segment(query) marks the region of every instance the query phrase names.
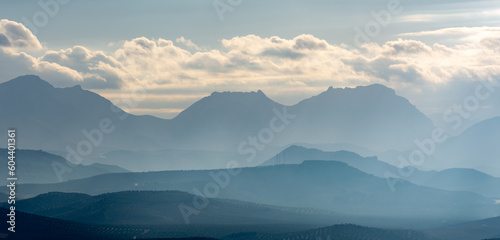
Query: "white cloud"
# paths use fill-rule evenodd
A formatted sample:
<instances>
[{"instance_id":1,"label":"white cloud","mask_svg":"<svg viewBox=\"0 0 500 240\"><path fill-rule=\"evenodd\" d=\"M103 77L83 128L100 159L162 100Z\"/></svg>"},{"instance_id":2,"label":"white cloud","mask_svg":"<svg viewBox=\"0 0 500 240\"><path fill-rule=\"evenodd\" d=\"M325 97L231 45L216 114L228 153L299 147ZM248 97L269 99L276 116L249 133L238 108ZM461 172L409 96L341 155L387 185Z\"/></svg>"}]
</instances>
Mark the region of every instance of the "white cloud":
<instances>
[{"instance_id":1,"label":"white cloud","mask_svg":"<svg viewBox=\"0 0 500 240\"><path fill-rule=\"evenodd\" d=\"M485 27L460 27L446 28L428 31L415 32L399 34L401 36L410 37L433 36L454 38L462 42L467 43L477 43L482 40L488 38L500 38L500 27L489 27L483 26Z\"/></svg>"},{"instance_id":2,"label":"white cloud","mask_svg":"<svg viewBox=\"0 0 500 240\"><path fill-rule=\"evenodd\" d=\"M9 80L18 76L28 74L35 74L58 86L71 86L80 84L87 88L116 88L120 87L123 80L128 78L128 75L119 71L121 64L104 53L99 51L92 52L84 47L78 46L69 49L57 51L47 50L42 57L35 57L25 52L26 50L35 51L39 51L43 50L41 44L31 31L20 23L2 19L0 23L0 69L2 80Z\"/></svg>"},{"instance_id":3,"label":"white cloud","mask_svg":"<svg viewBox=\"0 0 500 240\"><path fill-rule=\"evenodd\" d=\"M432 35L447 36L459 36L463 42L450 47L438 43L430 44L412 39L399 39L381 44L373 43L365 44L359 49L329 43L312 35L302 35L289 39L276 36L266 37L251 35L222 39L220 49L201 49L190 40L180 38L174 41L163 39L150 39L143 37L117 43L115 53L91 50L82 45L60 50L42 50L37 39L21 24L2 19L0 26L6 26L0 36L0 70L5 80L26 74L36 74L58 86L68 86L79 84L89 89L127 89L142 86L167 95L176 92L199 95L208 91L227 90L249 91L259 89L288 100L290 94L314 94L331 86L353 86L380 83L390 86L401 92L420 92L458 81L469 82L481 79L498 80L500 75L500 28L488 27L466 28L449 28L423 32L402 34L407 38ZM24 49L37 49L45 52L38 58L21 51ZM182 109L172 105L169 109Z\"/></svg>"},{"instance_id":4,"label":"white cloud","mask_svg":"<svg viewBox=\"0 0 500 240\"><path fill-rule=\"evenodd\" d=\"M191 39L186 39L183 37L179 37L181 38L177 38L176 41L177 43L181 43L190 48L192 48L196 50L203 50L200 47L193 43Z\"/></svg>"},{"instance_id":5,"label":"white cloud","mask_svg":"<svg viewBox=\"0 0 500 240\"><path fill-rule=\"evenodd\" d=\"M0 47L4 48L9 47L7 48L30 49L37 50L42 49L42 47L36 36L33 35L30 30L26 28L23 24L12 21L5 19L0 19Z\"/></svg>"}]
</instances>

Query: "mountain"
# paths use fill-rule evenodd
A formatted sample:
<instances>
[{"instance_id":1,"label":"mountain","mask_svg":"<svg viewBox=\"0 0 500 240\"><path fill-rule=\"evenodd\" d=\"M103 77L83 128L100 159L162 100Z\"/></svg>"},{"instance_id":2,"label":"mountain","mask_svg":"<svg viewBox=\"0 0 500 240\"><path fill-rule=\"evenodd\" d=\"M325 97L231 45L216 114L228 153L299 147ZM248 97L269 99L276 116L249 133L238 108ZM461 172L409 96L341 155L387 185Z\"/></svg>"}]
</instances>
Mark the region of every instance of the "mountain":
<instances>
[{"instance_id":1,"label":"mountain","mask_svg":"<svg viewBox=\"0 0 500 240\"><path fill-rule=\"evenodd\" d=\"M500 186L500 179L486 174L473 169L460 169L454 168L441 171L423 171L412 167L413 174L404 177L399 173L400 169L387 163L378 160L377 157L362 157L354 153L346 151L327 152L316 149L303 147L292 145L273 157L261 164L261 166L267 166L285 164L300 164L308 160L326 160L343 162L366 173L385 178L387 173L393 173L389 176L395 175L402 179L418 185L451 191L464 191L473 192L491 198L500 198L500 189L496 186Z\"/></svg>"},{"instance_id":2,"label":"mountain","mask_svg":"<svg viewBox=\"0 0 500 240\"><path fill-rule=\"evenodd\" d=\"M385 177L385 172L398 170L397 168L389 164L380 161L375 157L362 157L355 153L347 151L326 152L317 149L301 147L301 146L292 145L273 157L261 164L261 166L268 166L282 164L300 164L308 160L327 160L343 162L364 172L380 177Z\"/></svg>"},{"instance_id":3,"label":"mountain","mask_svg":"<svg viewBox=\"0 0 500 240\"><path fill-rule=\"evenodd\" d=\"M16 201L16 210L43 216L95 224L136 225L145 224L150 225L165 224L169 225L182 224L230 224L234 225L251 224L331 224L339 221L334 214L318 210L296 209L258 204L231 200L213 199L208 199L209 203L203 209L187 208L196 200L196 195L175 191L131 191L104 194L96 196L74 193L48 193L29 199ZM188 214L189 211L197 211L192 214Z\"/></svg>"},{"instance_id":4,"label":"mountain","mask_svg":"<svg viewBox=\"0 0 500 240\"><path fill-rule=\"evenodd\" d=\"M292 136L299 141L313 143L347 143L379 151L394 149L405 149L412 146L415 139L429 135L434 127L430 120L406 99L395 94L395 91L380 84L353 88L330 88L325 92L300 102L289 109L291 113L300 113L293 123L298 125Z\"/></svg>"},{"instance_id":5,"label":"mountain","mask_svg":"<svg viewBox=\"0 0 500 240\"><path fill-rule=\"evenodd\" d=\"M469 128L461 134L455 137L450 139L437 148L435 156L441 160L433 163L436 167L445 168L455 167L456 168L473 168L497 177L500 177L500 164L498 164L500 153L500 148L497 146L500 141L500 117L496 117L478 123Z\"/></svg>"},{"instance_id":6,"label":"mountain","mask_svg":"<svg viewBox=\"0 0 500 240\"><path fill-rule=\"evenodd\" d=\"M189 146L193 149L210 150L236 150L238 144L243 141L249 136L258 133L262 128L269 127L269 121L275 114L273 110L282 111L284 106L275 102L267 97L261 90L254 92L215 92L208 96L196 102L177 116L172 121L175 126L172 130L177 144Z\"/></svg>"},{"instance_id":7,"label":"mountain","mask_svg":"<svg viewBox=\"0 0 500 240\"><path fill-rule=\"evenodd\" d=\"M55 183L69 180L85 178L97 175L109 173L129 172L127 170L113 165L108 165L96 163L90 165L74 164L69 162L61 156L54 155L40 150L16 150L16 174L18 179L17 183ZM0 149L0 161L7 163L8 159L7 149ZM8 176L8 169L6 168L5 176Z\"/></svg>"},{"instance_id":8,"label":"mountain","mask_svg":"<svg viewBox=\"0 0 500 240\"><path fill-rule=\"evenodd\" d=\"M148 116L140 116L128 115L108 100L92 92L83 89L79 86L67 88L56 88L36 76L28 75L0 84L0 110L6 113L0 120L1 130L6 132L8 128L17 128L18 148L27 149L60 150L68 152L68 147L79 154L81 158L86 157L91 154L96 154L104 149L114 148L125 149L149 149L160 146L158 142L158 136L150 133L157 131L161 132L167 125L164 120Z\"/></svg>"},{"instance_id":9,"label":"mountain","mask_svg":"<svg viewBox=\"0 0 500 240\"><path fill-rule=\"evenodd\" d=\"M138 116L127 113L106 99L97 94L83 89L79 86L67 88L56 88L37 76L27 75L0 84L0 111L9 113L0 119L0 125L5 132L9 127L18 129L18 147L25 149L41 149L53 152L61 152L61 156L82 161L94 159L113 151L128 151L138 153L173 150L226 152L230 153L258 151L267 156L269 149L278 146L288 145L294 142L348 144L377 150L381 149L405 147L410 146L415 138L429 133L432 124L427 118L405 99L396 95L394 91L381 85L340 89L331 88L318 95L286 108L270 99L261 91L245 93L235 92L215 92L190 106L173 119L169 120L161 119L150 116ZM127 107L133 106L135 99L126 99L119 105ZM255 150L249 141L252 137L261 145ZM189 162L202 163L203 159L194 157L185 159ZM210 168L226 167L215 162ZM239 154L241 160L247 158L247 154ZM227 158L225 162L234 159L233 155ZM145 169L128 169L133 171ZM0 143L4 148L6 143ZM163 160L168 163L169 158Z\"/></svg>"},{"instance_id":10,"label":"mountain","mask_svg":"<svg viewBox=\"0 0 500 240\"><path fill-rule=\"evenodd\" d=\"M385 179L373 176L340 162L330 161L306 161L300 164L234 169L230 173L240 172L236 175L229 175L226 169L220 170L172 171L140 173L117 173L101 175L83 179L54 184L20 184L17 195L24 198L53 191L64 192L77 192L94 195L103 193L136 190L176 190L213 196L213 190L217 193L215 197L272 205L291 207L323 209L347 215L363 216L367 219L356 219L358 224L374 223L369 221L376 219L375 223L382 224L389 222L394 225L405 226L421 224L430 225L492 217L500 213L500 206L492 200L473 193L445 191L416 185L405 181L400 181L393 192ZM0 187L1 192L8 193L7 187Z\"/></svg>"},{"instance_id":11,"label":"mountain","mask_svg":"<svg viewBox=\"0 0 500 240\"><path fill-rule=\"evenodd\" d=\"M473 192L491 198L500 199L500 178L494 177L479 171L472 169L465 169L453 168L440 171L420 171L416 170L414 174L410 177L405 179L416 184L450 191L464 191Z\"/></svg>"}]
</instances>

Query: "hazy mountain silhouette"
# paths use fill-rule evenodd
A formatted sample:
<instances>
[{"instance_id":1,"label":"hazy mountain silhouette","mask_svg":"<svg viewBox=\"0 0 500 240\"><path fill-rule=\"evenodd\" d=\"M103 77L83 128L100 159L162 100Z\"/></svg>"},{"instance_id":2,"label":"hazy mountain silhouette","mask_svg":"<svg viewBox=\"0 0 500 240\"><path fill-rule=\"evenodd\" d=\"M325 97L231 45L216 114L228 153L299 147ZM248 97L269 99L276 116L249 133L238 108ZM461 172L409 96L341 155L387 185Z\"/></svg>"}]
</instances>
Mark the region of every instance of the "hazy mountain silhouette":
<instances>
[{"instance_id":1,"label":"hazy mountain silhouette","mask_svg":"<svg viewBox=\"0 0 500 240\"><path fill-rule=\"evenodd\" d=\"M368 86L352 88L330 88L325 92L300 102L290 108L290 112L301 113L294 122L299 126L295 133L298 141L313 143L348 143L378 151L383 150L405 148L411 146L416 138L430 134L433 127L432 122L405 98L396 95L394 90L378 84Z\"/></svg>"},{"instance_id":2,"label":"hazy mountain silhouette","mask_svg":"<svg viewBox=\"0 0 500 240\"><path fill-rule=\"evenodd\" d=\"M500 166L499 162L500 150L498 143L500 142L500 117L496 117L478 123L472 126L458 136L450 139L437 148L436 156L440 161L433 162L432 164L439 167L444 168L456 167L461 168L473 168L497 177L500 177Z\"/></svg>"},{"instance_id":3,"label":"hazy mountain silhouette","mask_svg":"<svg viewBox=\"0 0 500 240\"><path fill-rule=\"evenodd\" d=\"M300 164L307 160L327 160L343 162L364 172L380 177L385 177L385 172L389 171L393 171L397 168L389 164L380 161L375 157L362 157L355 153L347 151L326 152L317 149L301 147L301 146L292 145L270 159L261 164L261 166L267 166L283 164Z\"/></svg>"},{"instance_id":4,"label":"hazy mountain silhouette","mask_svg":"<svg viewBox=\"0 0 500 240\"><path fill-rule=\"evenodd\" d=\"M500 179L479 171L472 169L466 169L455 168L451 169L447 169L442 171L420 171L416 170L414 174L410 177L405 179L416 184L451 191L467 191L477 193L487 197L500 199Z\"/></svg>"},{"instance_id":5,"label":"hazy mountain silhouette","mask_svg":"<svg viewBox=\"0 0 500 240\"><path fill-rule=\"evenodd\" d=\"M411 175L403 177L400 173L400 169L387 163L378 160L377 157L362 157L357 154L351 152L345 151L327 152L316 149L303 147L292 145L262 164L262 166L267 166L285 164L300 164L307 160L327 160L343 162L366 173L372 174L378 177L396 176L400 178L419 185L445 190L454 191L467 191L476 193L488 197L500 198L500 188L496 187L500 185L500 179L486 174L473 169L460 169L454 168L441 171L423 171L413 167ZM403 171L408 172L408 168Z\"/></svg>"},{"instance_id":6,"label":"hazy mountain silhouette","mask_svg":"<svg viewBox=\"0 0 500 240\"><path fill-rule=\"evenodd\" d=\"M126 170L116 166L96 163L89 165L74 164L69 162L61 156L54 155L40 150L16 150L16 174L18 179L17 183L57 183L57 182L83 178L108 173L129 172ZM7 149L0 149L0 161L7 163L8 159ZM8 176L7 167L5 170L5 176Z\"/></svg>"},{"instance_id":7,"label":"hazy mountain silhouette","mask_svg":"<svg viewBox=\"0 0 500 240\"><path fill-rule=\"evenodd\" d=\"M221 189L218 198L224 198L266 204L293 207L324 209L341 213L367 217L390 218L400 224L407 224L412 219L418 219L429 225L444 221L453 222L477 219L496 216L500 210L500 206L492 200L473 193L465 192L454 192L419 186L404 181L398 182L394 193L389 187L386 179L376 177L349 166L344 163L332 161L307 161L297 165L293 164L263 167L244 168L239 175L231 177L227 186ZM102 193L135 190L177 190L191 192L196 188L202 191L207 183L216 181L211 175L220 173L212 170L197 171L175 171L140 173L118 173L108 174L56 184L28 184L20 185L18 195L26 197L53 191L66 192L79 192L93 195ZM7 192L7 187L1 187L1 192ZM215 177L221 181L228 181L223 179Z\"/></svg>"},{"instance_id":8,"label":"hazy mountain silhouette","mask_svg":"<svg viewBox=\"0 0 500 240\"><path fill-rule=\"evenodd\" d=\"M76 151L77 143L87 139L83 134L83 130L90 132L94 129L98 129L103 119L109 119L114 126L114 132L103 136L102 143L96 144L92 150L111 148L132 148L137 149L152 148L159 145L148 131L149 126L160 132L166 128L165 120L158 119L150 116L140 116L129 115L121 121L120 117L126 113L115 106L108 100L92 92L83 89L79 86L67 88L55 88L51 85L37 76L28 75L0 84L0 110L6 113L4 117L0 118L0 126L4 128L17 127L18 147L26 149L65 150L68 145Z\"/></svg>"},{"instance_id":9,"label":"hazy mountain silhouette","mask_svg":"<svg viewBox=\"0 0 500 240\"><path fill-rule=\"evenodd\" d=\"M27 149L38 149L58 151L66 158L67 146L76 151L83 140L94 144L90 153L80 154L84 158L95 158L110 151L121 150L133 151L188 150L200 150L236 152L238 145L252 136L257 135L261 129L270 128L270 121L278 112L283 113L284 106L271 100L262 91L246 93L216 92L198 101L170 121L149 116L138 116L127 114L103 97L77 86L69 88L55 88L36 76L28 75L0 84L0 111L9 113L0 119L0 124L3 128L18 127L19 147ZM287 112L296 116L284 130L274 136L271 145L285 145L295 142L324 143L346 143L368 148L381 149L405 147L411 144L415 138L427 132L433 125L427 118L405 99L396 95L394 91L381 85L373 85L365 87L338 89L330 88L325 92L287 108ZM96 139L95 131L104 119L110 120L113 128L112 132L103 134L102 141L89 141L83 130ZM213 167L225 167L214 163ZM279 117L276 125L281 125ZM193 162L200 159L187 159Z\"/></svg>"},{"instance_id":10,"label":"hazy mountain silhouette","mask_svg":"<svg viewBox=\"0 0 500 240\"><path fill-rule=\"evenodd\" d=\"M275 102L267 97L260 89L258 92L251 92L247 93L239 92L215 92L208 96L196 102L177 116L172 121L175 126L172 130L174 134L176 142L182 145L189 146L196 149L211 150L236 150L236 145L245 140L248 136L256 134L261 129L269 126L270 119L275 115L273 108L281 112L284 106Z\"/></svg>"}]
</instances>

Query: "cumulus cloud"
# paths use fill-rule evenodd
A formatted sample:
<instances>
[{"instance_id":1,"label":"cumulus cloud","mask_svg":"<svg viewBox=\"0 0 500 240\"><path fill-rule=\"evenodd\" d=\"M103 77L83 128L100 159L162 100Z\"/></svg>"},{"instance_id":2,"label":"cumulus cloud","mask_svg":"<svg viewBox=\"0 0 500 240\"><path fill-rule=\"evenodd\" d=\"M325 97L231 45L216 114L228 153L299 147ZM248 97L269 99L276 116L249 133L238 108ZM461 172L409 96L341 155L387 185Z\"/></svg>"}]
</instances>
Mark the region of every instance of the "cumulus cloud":
<instances>
[{"instance_id":1,"label":"cumulus cloud","mask_svg":"<svg viewBox=\"0 0 500 240\"><path fill-rule=\"evenodd\" d=\"M119 88L126 82L134 82L134 77L127 73L119 61L101 51L92 51L82 46L76 46L71 48L57 51L47 51L39 60L42 62L46 62L56 64L76 71L81 74L81 84L88 88L94 89L107 88Z\"/></svg>"},{"instance_id":2,"label":"cumulus cloud","mask_svg":"<svg viewBox=\"0 0 500 240\"><path fill-rule=\"evenodd\" d=\"M399 39L381 44L371 43L363 45L360 49L353 49L343 45L335 45L311 35L304 34L291 39L280 38L276 36L265 38L254 35L241 36L221 40L223 49L202 50L189 40L181 37L175 41L182 46L175 45L173 41L164 39L150 39L142 37L122 42L115 52L92 51L82 45L56 51L48 50L39 58L22 55L15 56L12 52L12 58L26 57L25 66L33 71L43 72L49 69L54 72L60 71L64 76L71 76L69 81L78 82L89 88L119 88L145 82L159 86L178 88L191 87L221 86L228 84L282 86L286 87L335 85L348 86L373 83L383 83L396 86L401 82L408 83L428 84L445 83L458 78L467 79L488 78L499 74L498 59L497 55L499 36L492 35L500 30L498 28L455 28L408 34L404 36L446 34L460 34L482 36L479 40L456 46L448 46L437 44L429 45L420 41L409 39ZM0 45L9 45L16 41L20 41L20 36L32 36L32 33L16 34L8 30L5 35L0 35ZM22 25L8 21L10 25L26 30ZM191 48L190 52L183 47Z\"/></svg>"},{"instance_id":3,"label":"cumulus cloud","mask_svg":"<svg viewBox=\"0 0 500 240\"><path fill-rule=\"evenodd\" d=\"M201 91L226 90L234 90L245 91L259 89L278 95L316 93L330 86L352 86L381 83L402 91L420 91L434 88L458 81L469 82L482 79L498 80L500 75L500 54L498 54L500 42L500 28L483 27L475 28L450 28L425 32L402 34L402 38L380 44L374 43L363 44L359 49L331 43L308 34L300 35L290 39L275 36L265 37L254 35L239 36L221 40L222 48L212 49L201 49L189 39L181 38L174 41L160 38L152 39L141 37L121 42L115 46L117 50L113 52L96 51L80 46L57 50L44 50L40 57L34 57L22 51L26 49L41 49L39 41L21 24L2 19L0 27L0 70L5 80L26 74L37 74L56 85L67 86L79 84L89 89L127 89L140 86L167 92L196 89L198 95ZM462 42L454 45L431 44L410 38L429 35L461 36Z\"/></svg>"},{"instance_id":4,"label":"cumulus cloud","mask_svg":"<svg viewBox=\"0 0 500 240\"><path fill-rule=\"evenodd\" d=\"M193 43L191 39L186 39L183 37L179 37L181 38L177 38L176 41L177 43L181 43L190 48L197 50L202 50L202 48L201 48L194 43Z\"/></svg>"},{"instance_id":5,"label":"cumulus cloud","mask_svg":"<svg viewBox=\"0 0 500 240\"><path fill-rule=\"evenodd\" d=\"M32 49L37 50L42 49L42 47L36 36L33 35L30 30L26 28L23 24L5 19L0 19L0 46L5 47L10 47L22 49Z\"/></svg>"}]
</instances>

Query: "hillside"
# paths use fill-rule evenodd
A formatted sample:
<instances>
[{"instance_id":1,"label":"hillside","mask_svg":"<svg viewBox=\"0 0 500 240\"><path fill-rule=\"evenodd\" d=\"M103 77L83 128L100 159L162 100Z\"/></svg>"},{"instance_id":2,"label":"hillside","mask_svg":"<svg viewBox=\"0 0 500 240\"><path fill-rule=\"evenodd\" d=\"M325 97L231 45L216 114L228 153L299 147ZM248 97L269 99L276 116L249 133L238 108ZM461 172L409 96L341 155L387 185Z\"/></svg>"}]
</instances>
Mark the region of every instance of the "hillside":
<instances>
[{"instance_id":1,"label":"hillside","mask_svg":"<svg viewBox=\"0 0 500 240\"><path fill-rule=\"evenodd\" d=\"M339 217L331 212L309 209L297 209L265 205L231 200L213 199L208 199L208 203L204 208L198 209L194 208L193 203L196 199L201 199L187 193L175 191L130 191L104 194L95 196L73 193L58 193L54 192L45 194L29 199L21 200L16 203L16 210L43 216L75 221L97 224L116 224L138 225L142 224L149 225L166 224L170 225L181 224L231 224L235 225L254 224L329 224L338 223ZM191 210L196 212L188 214Z\"/></svg>"},{"instance_id":2,"label":"hillside","mask_svg":"<svg viewBox=\"0 0 500 240\"><path fill-rule=\"evenodd\" d=\"M460 222L496 216L500 210L493 200L469 192L454 192L419 186L403 181L399 182L393 193L386 180L360 171L343 163L332 161L307 161L297 165L285 165L236 169L241 173L226 180L223 176L225 171L172 171L141 173L123 173L107 174L84 179L55 184L28 184L20 185L18 195L28 197L53 191L64 192L77 192L94 195L110 192L137 190L177 190L193 193L193 189L198 189L202 192L207 184L214 183L224 184L225 188L221 188L216 198L222 198L253 202L263 204L291 207L324 209L350 215L370 217L400 219L392 221L398 224L406 224L414 219L426 219L426 224L434 224L438 222ZM6 192L6 187L1 187L1 192ZM217 181L211 176L216 176Z\"/></svg>"}]
</instances>

